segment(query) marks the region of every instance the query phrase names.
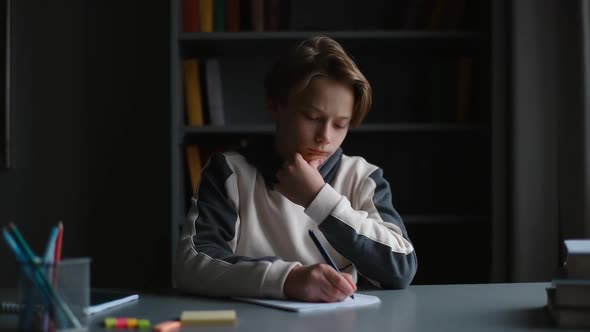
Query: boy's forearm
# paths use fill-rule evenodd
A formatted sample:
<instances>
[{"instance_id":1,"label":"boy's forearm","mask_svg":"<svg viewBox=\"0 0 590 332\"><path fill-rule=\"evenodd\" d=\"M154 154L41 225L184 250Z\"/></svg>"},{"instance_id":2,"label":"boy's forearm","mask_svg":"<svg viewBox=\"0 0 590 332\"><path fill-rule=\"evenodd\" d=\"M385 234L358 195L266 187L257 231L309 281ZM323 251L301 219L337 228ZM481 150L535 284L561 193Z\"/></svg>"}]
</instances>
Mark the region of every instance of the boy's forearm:
<instances>
[{"instance_id":1,"label":"boy's forearm","mask_svg":"<svg viewBox=\"0 0 590 332\"><path fill-rule=\"evenodd\" d=\"M366 235L361 234L347 224L332 216L331 216L321 223L319 227L328 241L333 246L335 250L352 262L358 270L360 274L368 278L382 288L395 289L404 288L408 286L414 277L417 267L417 262L415 253L413 248L407 248L406 251L399 252L393 251L391 245L385 244L377 241Z\"/></svg>"},{"instance_id":2,"label":"boy's forearm","mask_svg":"<svg viewBox=\"0 0 590 332\"><path fill-rule=\"evenodd\" d=\"M372 187L364 190L363 197L369 197L367 201L359 203L365 208L361 210L354 210L347 198L338 193L327 184L305 212L319 223L319 228L335 250L352 262L362 275L366 276L384 288L405 288L411 281L416 271L417 261L413 247L408 238L401 220L391 205L388 186L379 186L379 177Z\"/></svg>"},{"instance_id":3,"label":"boy's forearm","mask_svg":"<svg viewBox=\"0 0 590 332\"><path fill-rule=\"evenodd\" d=\"M282 260L269 258L257 260L253 259L244 260L236 259L234 264L228 262L232 257L221 259L214 258L202 252L197 252L187 242L191 239L183 239L183 243L179 244L185 248L178 250L175 262L175 286L180 290L195 294L211 296L234 296L257 297L284 298L283 291L283 285L290 270L299 263L293 262L286 262Z\"/></svg>"}]
</instances>

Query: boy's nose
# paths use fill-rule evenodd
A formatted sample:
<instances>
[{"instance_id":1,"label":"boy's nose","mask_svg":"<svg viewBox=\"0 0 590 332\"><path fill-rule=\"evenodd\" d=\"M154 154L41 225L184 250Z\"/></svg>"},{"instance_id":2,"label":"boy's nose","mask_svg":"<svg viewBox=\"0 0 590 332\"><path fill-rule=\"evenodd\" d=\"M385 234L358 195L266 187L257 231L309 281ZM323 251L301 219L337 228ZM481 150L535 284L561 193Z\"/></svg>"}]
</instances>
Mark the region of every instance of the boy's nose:
<instances>
[{"instance_id":1,"label":"boy's nose","mask_svg":"<svg viewBox=\"0 0 590 332\"><path fill-rule=\"evenodd\" d=\"M329 126L324 125L319 128L318 129L316 133L316 139L315 137L316 142L322 144L326 144L330 143L330 130Z\"/></svg>"}]
</instances>

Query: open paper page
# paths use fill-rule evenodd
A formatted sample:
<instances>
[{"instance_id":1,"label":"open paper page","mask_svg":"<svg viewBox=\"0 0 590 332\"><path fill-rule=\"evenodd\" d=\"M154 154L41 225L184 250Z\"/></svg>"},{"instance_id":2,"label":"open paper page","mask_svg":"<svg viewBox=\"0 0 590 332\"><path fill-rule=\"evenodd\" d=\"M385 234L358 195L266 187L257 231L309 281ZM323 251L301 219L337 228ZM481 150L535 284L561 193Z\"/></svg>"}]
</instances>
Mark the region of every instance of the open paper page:
<instances>
[{"instance_id":1,"label":"open paper page","mask_svg":"<svg viewBox=\"0 0 590 332\"><path fill-rule=\"evenodd\" d=\"M234 298L237 300L271 307L290 311L301 312L306 312L322 310L330 310L342 308L349 308L360 307L377 304L381 302L379 298L375 296L356 293L354 295L354 299L348 297L343 301L340 302L324 303L304 302L288 300L265 299L257 298L246 298L242 297Z\"/></svg>"}]
</instances>

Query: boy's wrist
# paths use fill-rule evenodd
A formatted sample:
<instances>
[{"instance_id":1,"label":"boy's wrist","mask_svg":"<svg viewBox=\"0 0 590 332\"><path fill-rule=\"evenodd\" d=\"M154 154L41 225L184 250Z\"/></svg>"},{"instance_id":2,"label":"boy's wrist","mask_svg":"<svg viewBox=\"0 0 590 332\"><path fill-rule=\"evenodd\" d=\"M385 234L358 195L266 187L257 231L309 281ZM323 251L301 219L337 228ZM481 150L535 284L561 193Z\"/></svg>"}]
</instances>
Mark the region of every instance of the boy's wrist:
<instances>
[{"instance_id":1,"label":"boy's wrist","mask_svg":"<svg viewBox=\"0 0 590 332\"><path fill-rule=\"evenodd\" d=\"M319 224L319 223L323 222L338 204L343 196L335 190L329 184L325 183L317 194L307 207L305 208L304 212L315 221Z\"/></svg>"},{"instance_id":2,"label":"boy's wrist","mask_svg":"<svg viewBox=\"0 0 590 332\"><path fill-rule=\"evenodd\" d=\"M324 181L319 188L318 188L312 192L309 199L303 204L304 209L307 209L312 203L316 198L326 184Z\"/></svg>"}]
</instances>

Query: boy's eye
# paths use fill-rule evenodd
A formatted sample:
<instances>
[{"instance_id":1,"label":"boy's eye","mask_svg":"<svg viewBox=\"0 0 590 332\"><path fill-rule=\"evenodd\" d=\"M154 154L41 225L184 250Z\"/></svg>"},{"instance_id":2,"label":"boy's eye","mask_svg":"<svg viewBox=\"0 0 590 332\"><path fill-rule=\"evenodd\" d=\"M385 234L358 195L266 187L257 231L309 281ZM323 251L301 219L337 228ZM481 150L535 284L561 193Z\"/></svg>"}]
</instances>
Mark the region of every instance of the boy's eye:
<instances>
[{"instance_id":1,"label":"boy's eye","mask_svg":"<svg viewBox=\"0 0 590 332\"><path fill-rule=\"evenodd\" d=\"M308 119L312 120L316 121L314 120L319 120L319 117L315 115L306 114L305 117Z\"/></svg>"},{"instance_id":2,"label":"boy's eye","mask_svg":"<svg viewBox=\"0 0 590 332\"><path fill-rule=\"evenodd\" d=\"M336 123L334 126L339 129L344 129L348 127L348 123Z\"/></svg>"}]
</instances>

